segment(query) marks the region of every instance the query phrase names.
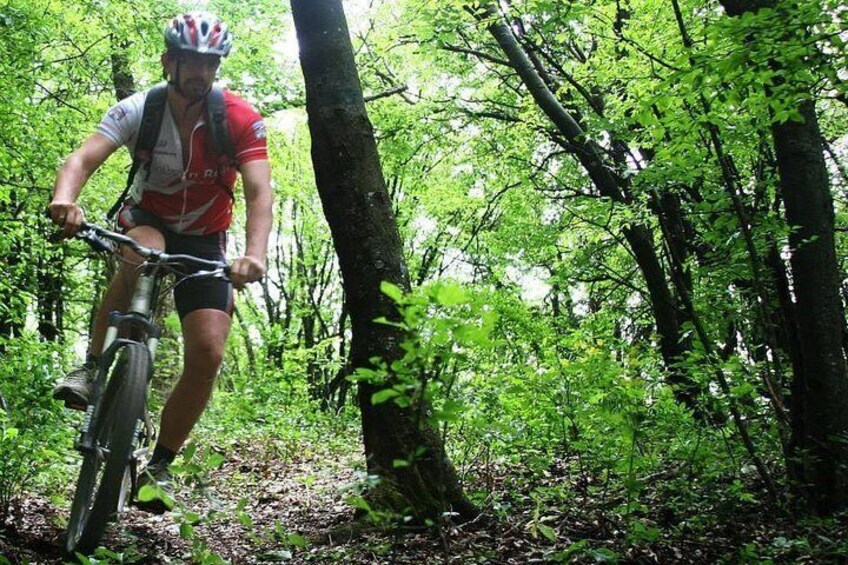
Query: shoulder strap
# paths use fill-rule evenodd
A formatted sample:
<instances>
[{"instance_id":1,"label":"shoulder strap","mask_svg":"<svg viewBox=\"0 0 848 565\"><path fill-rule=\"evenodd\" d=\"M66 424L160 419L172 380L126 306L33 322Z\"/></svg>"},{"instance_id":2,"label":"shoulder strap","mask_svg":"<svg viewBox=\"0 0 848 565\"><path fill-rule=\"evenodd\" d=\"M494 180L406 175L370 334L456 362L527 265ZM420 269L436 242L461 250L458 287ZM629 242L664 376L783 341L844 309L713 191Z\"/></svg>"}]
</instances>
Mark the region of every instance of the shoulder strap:
<instances>
[{"instance_id":1,"label":"shoulder strap","mask_svg":"<svg viewBox=\"0 0 848 565\"><path fill-rule=\"evenodd\" d=\"M157 141L167 101L167 84L159 84L148 91L145 101L142 116L134 151L132 164L129 171L125 189L107 214L107 218L111 221L122 205L130 190L137 172L143 165L147 166L147 178L150 174L150 166L153 156L153 150Z\"/></svg>"},{"instance_id":2,"label":"shoulder strap","mask_svg":"<svg viewBox=\"0 0 848 565\"><path fill-rule=\"evenodd\" d=\"M227 160L227 165L235 164L235 151L230 134L226 108L223 91L220 87L213 87L210 91L207 97L207 106L209 125L211 136L213 154L219 157L219 161Z\"/></svg>"},{"instance_id":3,"label":"shoulder strap","mask_svg":"<svg viewBox=\"0 0 848 565\"><path fill-rule=\"evenodd\" d=\"M218 164L218 179L222 178L223 170L228 167L236 167L235 151L230 133L225 102L222 88L213 87L207 96L207 108L211 148L212 154L216 156ZM222 184L221 185L229 195L231 199L235 199L232 190Z\"/></svg>"}]
</instances>

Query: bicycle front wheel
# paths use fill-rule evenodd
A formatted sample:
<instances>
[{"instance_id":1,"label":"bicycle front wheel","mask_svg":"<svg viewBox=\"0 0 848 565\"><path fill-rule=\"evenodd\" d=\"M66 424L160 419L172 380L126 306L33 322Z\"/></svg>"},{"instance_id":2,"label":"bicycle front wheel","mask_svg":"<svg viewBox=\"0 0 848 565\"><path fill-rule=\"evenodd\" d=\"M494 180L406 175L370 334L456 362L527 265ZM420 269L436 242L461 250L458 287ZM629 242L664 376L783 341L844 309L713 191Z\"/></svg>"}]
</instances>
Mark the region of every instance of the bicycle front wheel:
<instances>
[{"instance_id":1,"label":"bicycle front wheel","mask_svg":"<svg viewBox=\"0 0 848 565\"><path fill-rule=\"evenodd\" d=\"M127 477L136 441L136 429L144 414L150 365L149 351L142 344L128 343L116 352L105 391L94 410L90 426L93 448L85 453L70 514L66 542L66 552L71 553L77 551L88 553L97 547L108 521L116 516L128 485Z\"/></svg>"}]
</instances>

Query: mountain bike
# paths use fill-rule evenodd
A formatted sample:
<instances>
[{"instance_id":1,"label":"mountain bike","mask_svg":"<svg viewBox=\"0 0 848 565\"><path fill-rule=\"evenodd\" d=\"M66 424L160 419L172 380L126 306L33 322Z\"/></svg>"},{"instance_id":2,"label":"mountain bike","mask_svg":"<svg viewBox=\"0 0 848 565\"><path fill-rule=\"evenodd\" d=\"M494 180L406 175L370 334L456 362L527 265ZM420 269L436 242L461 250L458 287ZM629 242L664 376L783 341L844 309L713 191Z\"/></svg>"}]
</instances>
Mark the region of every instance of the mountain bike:
<instances>
[{"instance_id":1,"label":"mountain bike","mask_svg":"<svg viewBox=\"0 0 848 565\"><path fill-rule=\"evenodd\" d=\"M129 237L89 224L83 224L76 237L85 241L96 251L117 254L120 245L128 247L144 258L127 312L111 312L103 349L98 362L97 374L75 448L82 454L82 463L70 512L65 548L69 554L78 551L88 553L97 546L109 521L118 519L128 502L136 493L142 463L155 442L156 432L146 403L160 331L154 321L161 283L166 274L176 273L178 285L193 278L214 277L229 279L229 264L187 255L170 254L142 246Z\"/></svg>"}]
</instances>

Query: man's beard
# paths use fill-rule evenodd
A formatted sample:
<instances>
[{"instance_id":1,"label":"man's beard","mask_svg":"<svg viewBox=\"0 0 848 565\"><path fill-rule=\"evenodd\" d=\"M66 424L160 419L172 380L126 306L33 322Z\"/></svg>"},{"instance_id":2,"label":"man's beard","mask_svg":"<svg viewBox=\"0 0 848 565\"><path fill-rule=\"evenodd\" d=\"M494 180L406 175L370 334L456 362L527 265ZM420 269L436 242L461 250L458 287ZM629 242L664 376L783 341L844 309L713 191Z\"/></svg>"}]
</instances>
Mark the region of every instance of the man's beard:
<instances>
[{"instance_id":1,"label":"man's beard","mask_svg":"<svg viewBox=\"0 0 848 565\"><path fill-rule=\"evenodd\" d=\"M197 100L203 98L207 93L210 87L203 80L197 79L188 79L182 88L185 97L190 100Z\"/></svg>"}]
</instances>

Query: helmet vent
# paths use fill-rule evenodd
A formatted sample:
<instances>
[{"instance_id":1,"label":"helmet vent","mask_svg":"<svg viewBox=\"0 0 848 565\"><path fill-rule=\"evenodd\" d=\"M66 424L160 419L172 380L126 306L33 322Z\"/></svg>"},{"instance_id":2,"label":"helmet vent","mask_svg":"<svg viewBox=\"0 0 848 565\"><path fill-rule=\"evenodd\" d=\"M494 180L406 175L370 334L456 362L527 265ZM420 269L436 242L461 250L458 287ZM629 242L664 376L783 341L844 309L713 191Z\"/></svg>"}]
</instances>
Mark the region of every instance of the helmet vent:
<instances>
[{"instance_id":1,"label":"helmet vent","mask_svg":"<svg viewBox=\"0 0 848 565\"><path fill-rule=\"evenodd\" d=\"M205 12L189 12L174 19L164 30L166 48L170 51L189 51L226 57L231 49L233 38L226 24L213 15Z\"/></svg>"}]
</instances>

